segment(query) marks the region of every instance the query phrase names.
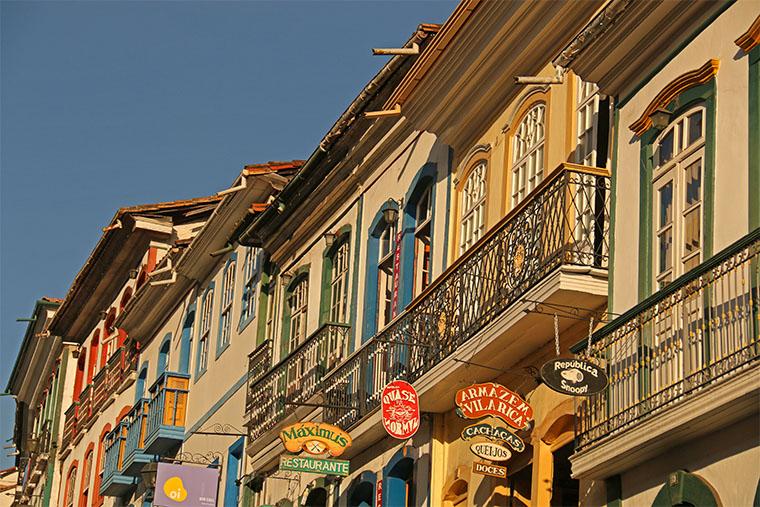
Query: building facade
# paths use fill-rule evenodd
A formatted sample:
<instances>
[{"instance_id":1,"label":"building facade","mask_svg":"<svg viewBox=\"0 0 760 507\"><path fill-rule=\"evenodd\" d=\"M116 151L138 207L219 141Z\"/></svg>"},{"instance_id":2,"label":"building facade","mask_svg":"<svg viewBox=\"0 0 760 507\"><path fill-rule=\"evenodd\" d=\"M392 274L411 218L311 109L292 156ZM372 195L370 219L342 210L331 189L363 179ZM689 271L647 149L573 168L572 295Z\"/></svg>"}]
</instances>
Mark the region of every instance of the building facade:
<instances>
[{"instance_id":1,"label":"building facade","mask_svg":"<svg viewBox=\"0 0 760 507\"><path fill-rule=\"evenodd\" d=\"M119 209L64 299L38 303L7 389L19 399L16 434L20 474L15 499L18 505L152 505L158 462L216 470L216 505L374 507L525 505L751 505L760 501L758 341L760 266L760 21L756 2L593 1L583 2L494 2L463 0L444 25L420 25L353 100L308 159L246 166L229 187L213 197ZM561 395L541 369L553 359L582 360L606 373L607 383L592 396ZM414 389L415 431L400 439L388 432L385 387L402 380ZM48 432L57 444L46 454L36 442ZM333 440L301 438L323 430ZM340 468L318 473L305 465ZM44 338L55 345L39 355ZM308 449L285 447L290 438Z\"/></svg>"}]
</instances>

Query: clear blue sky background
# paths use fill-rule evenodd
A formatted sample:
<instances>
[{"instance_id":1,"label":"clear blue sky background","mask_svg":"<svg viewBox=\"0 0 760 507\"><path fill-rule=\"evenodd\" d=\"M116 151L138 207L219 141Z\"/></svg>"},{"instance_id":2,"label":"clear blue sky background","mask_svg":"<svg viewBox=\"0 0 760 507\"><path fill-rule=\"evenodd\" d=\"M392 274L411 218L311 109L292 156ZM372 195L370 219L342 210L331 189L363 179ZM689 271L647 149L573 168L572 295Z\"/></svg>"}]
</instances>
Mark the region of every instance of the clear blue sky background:
<instances>
[{"instance_id":1,"label":"clear blue sky background","mask_svg":"<svg viewBox=\"0 0 760 507\"><path fill-rule=\"evenodd\" d=\"M394 47L404 43L420 22L442 23L455 7L454 2L105 2L1 2L0 120L0 382L5 388L26 324L14 320L31 314L35 300L42 296L62 297L118 207L211 194L228 186L246 163L307 157L327 130L387 58L371 56L370 47ZM6 396L0 399L0 435L3 441L12 435L14 403ZM0 468L13 465L3 449Z\"/></svg>"}]
</instances>

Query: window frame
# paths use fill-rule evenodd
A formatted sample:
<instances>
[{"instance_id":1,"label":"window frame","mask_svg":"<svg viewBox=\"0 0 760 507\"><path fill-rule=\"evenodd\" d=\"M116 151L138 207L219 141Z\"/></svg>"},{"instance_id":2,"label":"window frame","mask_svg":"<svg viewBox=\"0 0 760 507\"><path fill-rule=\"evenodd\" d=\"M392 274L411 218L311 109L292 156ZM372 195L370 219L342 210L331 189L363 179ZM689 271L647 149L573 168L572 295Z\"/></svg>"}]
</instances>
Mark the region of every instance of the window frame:
<instances>
[{"instance_id":1,"label":"window frame","mask_svg":"<svg viewBox=\"0 0 760 507\"><path fill-rule=\"evenodd\" d=\"M464 176L460 191L460 210L459 251L460 255L464 253L484 235L486 227L486 210L488 191L488 179L489 161L484 158L478 158L471 166ZM475 186L475 177L479 179L477 183L479 192L472 193L472 189L467 190L471 182ZM474 228L467 224L475 224Z\"/></svg>"},{"instance_id":2,"label":"window frame","mask_svg":"<svg viewBox=\"0 0 760 507\"><path fill-rule=\"evenodd\" d=\"M232 335L233 304L235 297L237 257L234 252L227 261L222 272L222 277L221 294L218 326L219 330L217 337L216 352L215 358L219 358L224 351L230 346Z\"/></svg>"},{"instance_id":3,"label":"window frame","mask_svg":"<svg viewBox=\"0 0 760 507\"><path fill-rule=\"evenodd\" d=\"M393 294L396 289L394 282L394 262L395 252L397 247L396 242L398 223L390 223L383 221L384 225L381 230L378 238L377 285L377 296L376 327L378 331L386 327L393 319ZM388 252L384 251L387 244Z\"/></svg>"},{"instance_id":4,"label":"window frame","mask_svg":"<svg viewBox=\"0 0 760 507\"><path fill-rule=\"evenodd\" d=\"M261 271L261 249L254 247L247 247L242 267L242 280L241 309L238 330L239 334L256 317L256 303Z\"/></svg>"},{"instance_id":5,"label":"window frame","mask_svg":"<svg viewBox=\"0 0 760 507\"><path fill-rule=\"evenodd\" d=\"M211 333L213 313L215 286L214 282L211 282L202 294L201 299L200 309L198 313L198 347L196 357L196 380L202 376L207 369L209 360Z\"/></svg>"},{"instance_id":6,"label":"window frame","mask_svg":"<svg viewBox=\"0 0 760 507\"><path fill-rule=\"evenodd\" d=\"M525 199L543 180L546 175L546 134L548 107L546 102L542 100L530 105L521 116L511 137L511 185L509 201L512 209ZM523 131L529 129L529 123L537 116L532 113L541 111L540 118L535 120L535 125L540 127L540 136L534 140L530 139L533 132L524 133ZM540 152L540 160L535 157ZM525 146L519 145L523 142L527 144ZM521 136L526 136L525 142Z\"/></svg>"},{"instance_id":7,"label":"window frame","mask_svg":"<svg viewBox=\"0 0 760 507\"><path fill-rule=\"evenodd\" d=\"M598 154L597 138L600 103L600 95L597 84L590 82L586 82L577 76L576 99L575 104L576 134L575 163L589 167L596 167ZM586 143L590 143L590 150L586 153ZM592 118L588 122L588 114L589 110Z\"/></svg>"},{"instance_id":8,"label":"window frame","mask_svg":"<svg viewBox=\"0 0 760 507\"><path fill-rule=\"evenodd\" d=\"M333 248L330 257L331 261L329 287L330 300L329 309L329 321L333 323L348 323L349 317L349 308L348 301L350 278L350 268L351 256L350 239L348 234L344 234L338 240Z\"/></svg>"},{"instance_id":9,"label":"window frame","mask_svg":"<svg viewBox=\"0 0 760 507\"><path fill-rule=\"evenodd\" d=\"M287 318L289 323L287 341L287 354L291 354L295 350L306 340L308 328L309 290L309 278L308 274L303 274L295 277L289 287L286 304L287 303L289 310ZM297 308L291 303L295 298L300 299L301 303Z\"/></svg>"}]
</instances>

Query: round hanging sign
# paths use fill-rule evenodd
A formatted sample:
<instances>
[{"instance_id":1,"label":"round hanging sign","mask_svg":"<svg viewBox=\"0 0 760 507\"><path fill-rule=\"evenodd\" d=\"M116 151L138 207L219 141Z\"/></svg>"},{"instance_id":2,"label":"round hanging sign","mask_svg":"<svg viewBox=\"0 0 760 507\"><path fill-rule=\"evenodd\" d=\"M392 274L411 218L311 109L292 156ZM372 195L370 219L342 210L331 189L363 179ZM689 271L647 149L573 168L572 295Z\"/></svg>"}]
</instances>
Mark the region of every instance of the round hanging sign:
<instances>
[{"instance_id":1,"label":"round hanging sign","mask_svg":"<svg viewBox=\"0 0 760 507\"><path fill-rule=\"evenodd\" d=\"M382 420L384 427L390 436L403 440L411 438L417 431L420 425L420 415L418 395L412 385L402 380L395 380L384 387L381 399Z\"/></svg>"},{"instance_id":2,"label":"round hanging sign","mask_svg":"<svg viewBox=\"0 0 760 507\"><path fill-rule=\"evenodd\" d=\"M479 442L477 443L473 443L470 447L472 453L481 458L492 461L507 461L512 455L511 451L504 446L491 442Z\"/></svg>"},{"instance_id":3,"label":"round hanging sign","mask_svg":"<svg viewBox=\"0 0 760 507\"><path fill-rule=\"evenodd\" d=\"M545 363L541 369L541 376L548 387L560 393L575 396L588 396L603 391L608 384L608 378L604 369L585 359L564 359L558 358Z\"/></svg>"}]
</instances>

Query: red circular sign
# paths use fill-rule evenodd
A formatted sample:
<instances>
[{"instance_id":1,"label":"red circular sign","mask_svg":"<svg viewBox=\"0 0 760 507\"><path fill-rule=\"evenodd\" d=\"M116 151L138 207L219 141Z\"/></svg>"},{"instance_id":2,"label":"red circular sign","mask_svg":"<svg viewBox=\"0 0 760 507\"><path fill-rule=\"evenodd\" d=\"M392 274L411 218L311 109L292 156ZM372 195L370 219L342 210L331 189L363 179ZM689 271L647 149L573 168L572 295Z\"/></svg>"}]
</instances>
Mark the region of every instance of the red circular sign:
<instances>
[{"instance_id":1,"label":"red circular sign","mask_svg":"<svg viewBox=\"0 0 760 507\"><path fill-rule=\"evenodd\" d=\"M383 424L388 434L395 438L405 440L411 438L417 431L420 425L420 416L418 396L413 386L404 381L397 380L387 384L382 393L382 416Z\"/></svg>"}]
</instances>

